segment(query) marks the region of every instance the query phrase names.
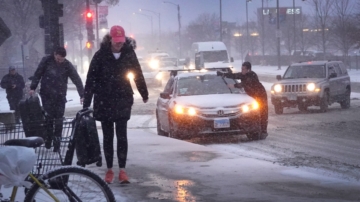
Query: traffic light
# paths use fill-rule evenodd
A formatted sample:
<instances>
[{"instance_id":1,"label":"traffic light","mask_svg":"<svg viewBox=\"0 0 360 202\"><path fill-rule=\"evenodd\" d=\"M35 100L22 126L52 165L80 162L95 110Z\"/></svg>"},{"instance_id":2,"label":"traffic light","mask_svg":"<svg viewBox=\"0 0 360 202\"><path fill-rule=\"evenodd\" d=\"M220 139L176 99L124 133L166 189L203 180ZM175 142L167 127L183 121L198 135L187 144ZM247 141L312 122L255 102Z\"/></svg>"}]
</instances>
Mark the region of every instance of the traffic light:
<instances>
[{"instance_id":1,"label":"traffic light","mask_svg":"<svg viewBox=\"0 0 360 202\"><path fill-rule=\"evenodd\" d=\"M47 54L51 54L56 47L63 46L63 33L62 24L59 24L59 18L63 16L63 4L59 4L57 0L41 0L42 5L44 13L43 15L39 16L39 27L44 29L45 33L45 53Z\"/></svg>"},{"instance_id":2,"label":"traffic light","mask_svg":"<svg viewBox=\"0 0 360 202\"><path fill-rule=\"evenodd\" d=\"M88 49L92 49L93 47L93 45L91 41L87 41L86 44L86 48Z\"/></svg>"},{"instance_id":3,"label":"traffic light","mask_svg":"<svg viewBox=\"0 0 360 202\"><path fill-rule=\"evenodd\" d=\"M93 29L94 29L93 25L93 21L94 15L92 11L91 10L87 10L85 14L86 21L87 37L88 43L86 45L87 49L92 49L93 47L93 42L95 39L95 37ZM89 42L89 47L88 45Z\"/></svg>"}]
</instances>

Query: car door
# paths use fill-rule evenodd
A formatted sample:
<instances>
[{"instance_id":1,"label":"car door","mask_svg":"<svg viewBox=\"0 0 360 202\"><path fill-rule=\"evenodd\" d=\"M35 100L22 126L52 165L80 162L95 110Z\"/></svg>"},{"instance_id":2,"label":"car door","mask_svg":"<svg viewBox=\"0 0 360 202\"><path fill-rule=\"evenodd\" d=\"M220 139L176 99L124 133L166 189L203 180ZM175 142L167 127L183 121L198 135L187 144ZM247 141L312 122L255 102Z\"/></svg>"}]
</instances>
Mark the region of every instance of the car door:
<instances>
[{"instance_id":1,"label":"car door","mask_svg":"<svg viewBox=\"0 0 360 202\"><path fill-rule=\"evenodd\" d=\"M334 65L335 64L332 63L328 64L328 73L327 77L329 80L329 93L331 98L333 98L337 96L338 92L338 79L337 75L336 77L331 77L332 74L336 74L335 67L334 69Z\"/></svg>"},{"instance_id":2,"label":"car door","mask_svg":"<svg viewBox=\"0 0 360 202\"><path fill-rule=\"evenodd\" d=\"M157 108L158 116L162 130L166 131L164 132L169 132L169 126L168 113L170 101L171 101L173 96L174 83L174 79L172 76L167 83L163 92L166 93L168 93L170 95L170 99L167 99L159 97L157 105Z\"/></svg>"},{"instance_id":3,"label":"car door","mask_svg":"<svg viewBox=\"0 0 360 202\"><path fill-rule=\"evenodd\" d=\"M347 84L348 86L348 81L347 77L346 72L343 72L341 67L339 63L335 63L334 68L335 66L335 71L339 72L338 77L339 82L338 83L339 87L338 85L338 90L339 92L338 91L339 100L344 94L345 96L346 88Z\"/></svg>"}]
</instances>

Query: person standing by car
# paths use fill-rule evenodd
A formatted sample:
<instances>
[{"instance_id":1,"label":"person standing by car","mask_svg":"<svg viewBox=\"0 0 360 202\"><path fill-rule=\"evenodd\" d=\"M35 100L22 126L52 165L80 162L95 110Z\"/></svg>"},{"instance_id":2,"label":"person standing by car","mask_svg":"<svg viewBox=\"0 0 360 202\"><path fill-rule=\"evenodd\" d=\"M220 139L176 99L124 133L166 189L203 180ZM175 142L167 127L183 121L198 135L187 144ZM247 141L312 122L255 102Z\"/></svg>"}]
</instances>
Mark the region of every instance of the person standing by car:
<instances>
[{"instance_id":1,"label":"person standing by car","mask_svg":"<svg viewBox=\"0 0 360 202\"><path fill-rule=\"evenodd\" d=\"M264 87L259 81L257 74L251 70L251 63L249 62L244 62L242 65L242 69L240 73L226 73L218 71L217 70L217 75L220 76L224 76L228 78L236 79L240 79L242 83L232 84L228 84L228 87L233 88L244 88L245 91L248 95L252 97L259 103L261 111L260 110L261 127L262 133L260 138L265 139L268 135L267 131L268 119L268 104L267 95L266 91Z\"/></svg>"},{"instance_id":2,"label":"person standing by car","mask_svg":"<svg viewBox=\"0 0 360 202\"><path fill-rule=\"evenodd\" d=\"M43 57L32 79L29 93L31 97L34 93L41 79L40 94L44 110L47 114L47 120L49 125L48 132L53 139L54 152L59 151L60 143L60 138L62 134L63 122L63 118L65 110L68 78L70 78L76 87L80 98L80 102L82 105L84 89L83 84L79 75L71 63L71 62L66 59L66 49L63 47L57 47L53 55ZM47 148L51 148L51 139L49 138L45 142Z\"/></svg>"},{"instance_id":3,"label":"person standing by car","mask_svg":"<svg viewBox=\"0 0 360 202\"><path fill-rule=\"evenodd\" d=\"M23 90L25 86L25 83L23 77L19 74L17 72L15 67L10 65L9 69L9 73L4 76L1 81L1 87L6 90L7 97L10 108L10 110L15 110L15 121L16 123L20 123L20 117L18 107L18 105L23 96Z\"/></svg>"},{"instance_id":4,"label":"person standing by car","mask_svg":"<svg viewBox=\"0 0 360 202\"><path fill-rule=\"evenodd\" d=\"M100 48L95 54L91 61L85 85L84 102L84 108L90 107L93 96L94 98L94 114L95 119L101 122L104 137L103 142L103 148L108 170L105 176L106 183L112 183L114 177L114 173L112 169L113 165L113 160L114 150L113 146L114 134L114 122L116 126L117 150L118 163L120 169L119 176L120 183L129 183L129 179L125 171L128 148L127 133L127 122L130 118L131 114L131 108L133 104L133 92L130 81L127 75L132 72L138 90L142 97L144 103L148 102L148 92L147 87L139 62L135 53L136 43L133 39L126 37L124 29L120 26L113 26L110 30L110 34L105 35Z\"/></svg>"}]
</instances>

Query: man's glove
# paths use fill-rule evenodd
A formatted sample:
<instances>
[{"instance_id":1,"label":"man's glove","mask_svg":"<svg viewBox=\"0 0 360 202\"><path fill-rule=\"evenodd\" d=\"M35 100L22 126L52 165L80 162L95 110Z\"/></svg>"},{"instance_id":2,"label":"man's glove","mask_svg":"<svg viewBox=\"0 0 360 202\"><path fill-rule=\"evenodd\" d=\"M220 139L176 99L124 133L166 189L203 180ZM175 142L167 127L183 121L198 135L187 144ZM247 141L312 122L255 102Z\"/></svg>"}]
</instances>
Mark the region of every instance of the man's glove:
<instances>
[{"instance_id":1,"label":"man's glove","mask_svg":"<svg viewBox=\"0 0 360 202\"><path fill-rule=\"evenodd\" d=\"M217 71L217 76L224 76L224 73L220 71Z\"/></svg>"}]
</instances>

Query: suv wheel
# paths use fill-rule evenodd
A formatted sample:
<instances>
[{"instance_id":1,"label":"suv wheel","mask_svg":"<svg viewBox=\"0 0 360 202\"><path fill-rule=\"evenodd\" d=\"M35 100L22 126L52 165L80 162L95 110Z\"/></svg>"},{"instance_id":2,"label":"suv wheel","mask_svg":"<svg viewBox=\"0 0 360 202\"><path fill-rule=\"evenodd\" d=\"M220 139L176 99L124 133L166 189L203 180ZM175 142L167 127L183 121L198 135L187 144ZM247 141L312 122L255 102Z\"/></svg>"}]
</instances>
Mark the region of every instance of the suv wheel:
<instances>
[{"instance_id":1,"label":"suv wheel","mask_svg":"<svg viewBox=\"0 0 360 202\"><path fill-rule=\"evenodd\" d=\"M157 134L161 136L166 136L167 135L165 131L161 130L161 126L159 120L158 115L156 112L157 124Z\"/></svg>"},{"instance_id":2,"label":"suv wheel","mask_svg":"<svg viewBox=\"0 0 360 202\"><path fill-rule=\"evenodd\" d=\"M282 108L281 104L276 104L274 105L275 113L278 114L283 114L283 106Z\"/></svg>"},{"instance_id":3,"label":"suv wheel","mask_svg":"<svg viewBox=\"0 0 360 202\"><path fill-rule=\"evenodd\" d=\"M328 102L329 104L328 99L329 97L328 92L325 92L323 96L320 101L320 111L322 112L326 112L328 109Z\"/></svg>"},{"instance_id":4,"label":"suv wheel","mask_svg":"<svg viewBox=\"0 0 360 202\"><path fill-rule=\"evenodd\" d=\"M308 106L304 104L299 104L298 107L299 111L303 112L308 110L307 109Z\"/></svg>"},{"instance_id":5,"label":"suv wheel","mask_svg":"<svg viewBox=\"0 0 360 202\"><path fill-rule=\"evenodd\" d=\"M346 91L344 101L343 99L340 103L342 109L346 109L350 108L350 91L348 88Z\"/></svg>"}]
</instances>

